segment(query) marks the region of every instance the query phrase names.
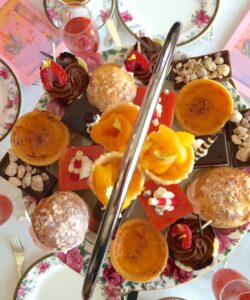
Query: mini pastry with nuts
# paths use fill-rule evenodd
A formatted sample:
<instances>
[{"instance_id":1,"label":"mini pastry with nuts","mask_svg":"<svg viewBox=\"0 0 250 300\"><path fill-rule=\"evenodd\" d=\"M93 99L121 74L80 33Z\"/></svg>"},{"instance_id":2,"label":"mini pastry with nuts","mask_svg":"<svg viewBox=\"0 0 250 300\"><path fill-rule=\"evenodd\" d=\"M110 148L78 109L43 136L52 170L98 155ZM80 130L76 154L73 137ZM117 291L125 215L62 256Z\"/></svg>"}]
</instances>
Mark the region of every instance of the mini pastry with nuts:
<instances>
[{"instance_id":1,"label":"mini pastry with nuts","mask_svg":"<svg viewBox=\"0 0 250 300\"><path fill-rule=\"evenodd\" d=\"M174 82L174 88L178 89L182 88L185 84L197 79L210 79L218 81L223 81L228 80L232 77L230 60L229 53L226 49L225 51L218 52L197 57L187 58L189 59L180 60L173 62L172 74L172 78Z\"/></svg>"},{"instance_id":2,"label":"mini pastry with nuts","mask_svg":"<svg viewBox=\"0 0 250 300\"><path fill-rule=\"evenodd\" d=\"M35 243L41 248L52 251L61 251L65 252L84 242L85 235L88 229L89 217L89 210L87 205L83 199L73 192L55 192L51 197L42 199L35 208L32 218L32 228L30 228L30 233L33 238Z\"/></svg>"}]
</instances>

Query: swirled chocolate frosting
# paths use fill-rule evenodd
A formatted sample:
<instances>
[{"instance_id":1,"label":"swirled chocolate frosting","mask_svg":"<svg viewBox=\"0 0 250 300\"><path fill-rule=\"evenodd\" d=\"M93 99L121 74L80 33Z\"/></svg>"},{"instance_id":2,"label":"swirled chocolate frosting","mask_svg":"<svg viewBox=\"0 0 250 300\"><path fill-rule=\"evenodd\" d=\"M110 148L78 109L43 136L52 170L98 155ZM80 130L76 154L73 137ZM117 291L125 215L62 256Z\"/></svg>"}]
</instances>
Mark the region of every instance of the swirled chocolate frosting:
<instances>
[{"instance_id":1,"label":"swirled chocolate frosting","mask_svg":"<svg viewBox=\"0 0 250 300\"><path fill-rule=\"evenodd\" d=\"M203 237L200 236L199 231L199 225L197 220L189 219L183 219L180 221L179 219L178 223L183 223L187 224L190 228L192 232L192 243L190 248L186 250L182 248L181 243L182 245L182 239L176 236L174 238L169 232L167 239L171 256L176 260L180 261L184 265L190 267L195 270L199 270L211 264L213 261L214 244L215 236L214 232L211 226L207 226L203 231Z\"/></svg>"},{"instance_id":2,"label":"swirled chocolate frosting","mask_svg":"<svg viewBox=\"0 0 250 300\"><path fill-rule=\"evenodd\" d=\"M145 55L148 59L150 62L150 67L148 71L137 69L139 70L135 70L134 75L137 79L138 79L145 85L147 85L150 79L156 63L158 57L162 47L160 44L155 42L148 37L142 37L141 39L151 48L149 49L144 47L142 43L141 46L141 53ZM137 50L137 45L134 46L134 51Z\"/></svg>"},{"instance_id":3,"label":"swirled chocolate frosting","mask_svg":"<svg viewBox=\"0 0 250 300\"><path fill-rule=\"evenodd\" d=\"M68 103L71 103L73 100L78 98L86 89L89 81L89 77L87 73L83 67L76 62L70 64L68 64L65 69L66 72L68 76L68 81L65 86L62 86L58 81L54 81L53 84L53 88L52 90L48 92L51 97L57 101Z\"/></svg>"}]
</instances>

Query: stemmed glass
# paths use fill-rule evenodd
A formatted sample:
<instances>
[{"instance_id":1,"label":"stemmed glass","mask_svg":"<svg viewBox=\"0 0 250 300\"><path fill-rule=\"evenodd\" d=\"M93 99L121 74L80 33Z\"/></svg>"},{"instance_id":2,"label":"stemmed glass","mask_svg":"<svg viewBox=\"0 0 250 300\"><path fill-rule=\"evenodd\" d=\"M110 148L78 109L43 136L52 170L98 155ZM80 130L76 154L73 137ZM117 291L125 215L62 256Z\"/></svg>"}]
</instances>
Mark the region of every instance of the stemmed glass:
<instances>
[{"instance_id":1,"label":"stemmed glass","mask_svg":"<svg viewBox=\"0 0 250 300\"><path fill-rule=\"evenodd\" d=\"M77 2L70 2L70 3L63 5L58 14L58 23L63 35L63 39L65 43L68 48L73 54L86 60L93 57L97 51L99 46L99 36L95 24L87 7L83 3Z\"/></svg>"},{"instance_id":2,"label":"stemmed glass","mask_svg":"<svg viewBox=\"0 0 250 300\"><path fill-rule=\"evenodd\" d=\"M247 280L248 279L238 272L232 269L228 268L224 268L219 270L218 270L213 277L212 284L213 292L217 300L250 300L250 282Z\"/></svg>"}]
</instances>

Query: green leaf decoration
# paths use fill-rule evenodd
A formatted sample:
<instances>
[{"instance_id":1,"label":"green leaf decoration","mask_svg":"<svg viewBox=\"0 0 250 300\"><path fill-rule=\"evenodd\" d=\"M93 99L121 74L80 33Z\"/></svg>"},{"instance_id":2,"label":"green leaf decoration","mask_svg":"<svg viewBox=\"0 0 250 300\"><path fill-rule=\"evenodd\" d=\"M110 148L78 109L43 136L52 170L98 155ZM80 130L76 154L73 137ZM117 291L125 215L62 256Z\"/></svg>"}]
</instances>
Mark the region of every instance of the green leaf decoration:
<instances>
[{"instance_id":1,"label":"green leaf decoration","mask_svg":"<svg viewBox=\"0 0 250 300\"><path fill-rule=\"evenodd\" d=\"M106 52L102 52L102 56L105 62L109 61L108 60L108 56L109 56L107 52L105 51Z\"/></svg>"},{"instance_id":2,"label":"green leaf decoration","mask_svg":"<svg viewBox=\"0 0 250 300\"><path fill-rule=\"evenodd\" d=\"M115 49L111 49L106 51L109 55L115 55L119 52Z\"/></svg>"},{"instance_id":3,"label":"green leaf decoration","mask_svg":"<svg viewBox=\"0 0 250 300\"><path fill-rule=\"evenodd\" d=\"M86 258L88 259L84 260L83 272L86 273L90 259L91 258Z\"/></svg>"},{"instance_id":4,"label":"green leaf decoration","mask_svg":"<svg viewBox=\"0 0 250 300\"><path fill-rule=\"evenodd\" d=\"M224 256L227 256L231 251L231 249L227 248L224 253Z\"/></svg>"}]
</instances>

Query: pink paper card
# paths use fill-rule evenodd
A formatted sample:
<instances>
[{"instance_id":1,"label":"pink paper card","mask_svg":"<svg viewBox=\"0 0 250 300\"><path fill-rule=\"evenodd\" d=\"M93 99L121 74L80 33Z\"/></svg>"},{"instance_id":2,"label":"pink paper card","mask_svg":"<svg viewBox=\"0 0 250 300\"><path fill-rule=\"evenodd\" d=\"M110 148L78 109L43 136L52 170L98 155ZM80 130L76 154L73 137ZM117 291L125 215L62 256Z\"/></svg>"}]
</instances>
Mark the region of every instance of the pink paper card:
<instances>
[{"instance_id":1,"label":"pink paper card","mask_svg":"<svg viewBox=\"0 0 250 300\"><path fill-rule=\"evenodd\" d=\"M47 19L44 12L38 9L24 0L0 0L0 57L7 62L24 84L29 85L35 80L39 78L39 67L44 57L39 51L41 50L47 53L52 53L52 43L55 42L58 52L62 51L65 47L63 43L60 40L60 32L51 25Z\"/></svg>"},{"instance_id":2,"label":"pink paper card","mask_svg":"<svg viewBox=\"0 0 250 300\"><path fill-rule=\"evenodd\" d=\"M248 12L230 39L225 46L225 49L228 49L230 52L230 56L232 67L233 75L233 79L239 91L248 97L250 97L250 10Z\"/></svg>"}]
</instances>

